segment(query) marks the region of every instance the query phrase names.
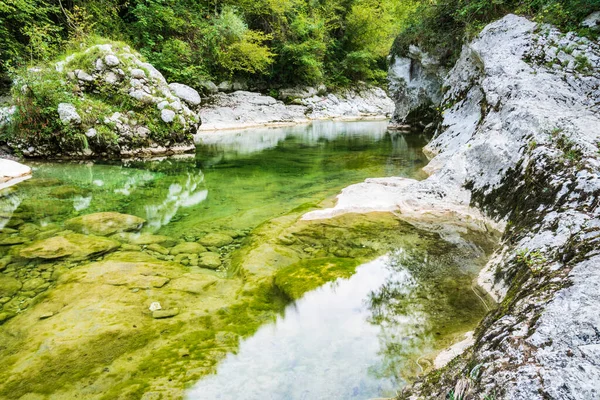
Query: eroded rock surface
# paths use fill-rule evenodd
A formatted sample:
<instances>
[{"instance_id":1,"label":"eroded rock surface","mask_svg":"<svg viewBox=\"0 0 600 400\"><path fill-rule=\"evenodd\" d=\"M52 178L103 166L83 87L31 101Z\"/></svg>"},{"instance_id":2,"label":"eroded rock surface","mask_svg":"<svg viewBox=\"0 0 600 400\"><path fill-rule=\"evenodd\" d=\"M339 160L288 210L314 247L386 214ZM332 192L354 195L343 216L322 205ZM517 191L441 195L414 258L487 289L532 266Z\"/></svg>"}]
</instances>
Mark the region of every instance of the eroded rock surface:
<instances>
[{"instance_id":1,"label":"eroded rock surface","mask_svg":"<svg viewBox=\"0 0 600 400\"><path fill-rule=\"evenodd\" d=\"M406 187L413 193L422 193L432 199L464 207L477 204L488 216L507 223L502 243L478 280L501 302L497 310L489 314L476 333L473 347L434 376L427 377L404 392L399 398L441 398L460 392L465 400L486 397L512 399L591 399L600 397L600 368L594 350L600 343L599 245L600 211L596 204L600 191L598 144L600 140L600 48L598 44L572 33L564 34L547 25L538 25L521 17L510 15L486 27L474 41L464 46L461 56L443 83L447 90L441 105L444 111L439 133L426 149L432 159L426 170L432 174L429 179Z\"/></svg>"}]
</instances>

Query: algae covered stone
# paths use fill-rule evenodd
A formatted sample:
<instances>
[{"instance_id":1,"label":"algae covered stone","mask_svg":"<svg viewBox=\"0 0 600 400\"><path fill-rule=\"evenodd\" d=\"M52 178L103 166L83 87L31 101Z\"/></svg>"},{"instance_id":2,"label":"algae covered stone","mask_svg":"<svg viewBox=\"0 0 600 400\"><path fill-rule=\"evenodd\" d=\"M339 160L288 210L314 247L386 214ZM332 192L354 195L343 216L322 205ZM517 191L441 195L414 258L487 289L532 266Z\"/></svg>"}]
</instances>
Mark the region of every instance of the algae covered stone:
<instances>
[{"instance_id":1,"label":"algae covered stone","mask_svg":"<svg viewBox=\"0 0 600 400\"><path fill-rule=\"evenodd\" d=\"M146 221L136 216L112 212L103 212L101 213L89 214L71 219L65 222L65 227L74 231L89 234L104 236L110 235L121 232L136 231L140 230Z\"/></svg>"},{"instance_id":2,"label":"algae covered stone","mask_svg":"<svg viewBox=\"0 0 600 400\"><path fill-rule=\"evenodd\" d=\"M205 268L212 269L218 269L222 264L221 259L219 254L212 252L206 252L199 255L198 266Z\"/></svg>"},{"instance_id":3,"label":"algae covered stone","mask_svg":"<svg viewBox=\"0 0 600 400\"><path fill-rule=\"evenodd\" d=\"M20 290L22 286L20 282L16 279L2 274L0 274L0 298L9 298L13 296Z\"/></svg>"},{"instance_id":4,"label":"algae covered stone","mask_svg":"<svg viewBox=\"0 0 600 400\"><path fill-rule=\"evenodd\" d=\"M22 249L19 254L22 257L30 259L56 259L66 257L78 260L87 258L94 255L103 254L114 250L120 247L120 243L114 240L102 237L82 235L82 234L71 233L64 236L58 236L34 242Z\"/></svg>"},{"instance_id":5,"label":"algae covered stone","mask_svg":"<svg viewBox=\"0 0 600 400\"><path fill-rule=\"evenodd\" d=\"M170 254L175 256L181 254L198 254L206 252L206 248L200 244L192 242L186 242L177 245L171 249Z\"/></svg>"},{"instance_id":6,"label":"algae covered stone","mask_svg":"<svg viewBox=\"0 0 600 400\"><path fill-rule=\"evenodd\" d=\"M222 233L211 233L202 238L200 242L203 246L210 247L222 247L232 243L234 239L230 236Z\"/></svg>"}]
</instances>

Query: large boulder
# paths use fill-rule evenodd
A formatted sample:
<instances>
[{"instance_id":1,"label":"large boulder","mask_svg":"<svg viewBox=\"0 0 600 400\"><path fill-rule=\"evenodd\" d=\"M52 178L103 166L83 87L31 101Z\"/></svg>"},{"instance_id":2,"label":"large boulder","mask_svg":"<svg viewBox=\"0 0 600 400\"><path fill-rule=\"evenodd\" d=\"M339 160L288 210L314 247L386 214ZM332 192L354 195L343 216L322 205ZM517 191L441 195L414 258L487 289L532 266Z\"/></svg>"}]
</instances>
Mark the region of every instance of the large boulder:
<instances>
[{"instance_id":1,"label":"large boulder","mask_svg":"<svg viewBox=\"0 0 600 400\"><path fill-rule=\"evenodd\" d=\"M201 104L201 99L199 93L194 89L186 85L178 83L170 83L169 87L174 95L183 100L187 103L192 106L197 106Z\"/></svg>"},{"instance_id":2,"label":"large boulder","mask_svg":"<svg viewBox=\"0 0 600 400\"><path fill-rule=\"evenodd\" d=\"M136 216L123 214L115 212L100 212L102 213L89 214L71 219L65 222L65 228L82 233L103 236L111 235L116 233L123 232L137 231L141 229L146 221Z\"/></svg>"},{"instance_id":3,"label":"large boulder","mask_svg":"<svg viewBox=\"0 0 600 400\"><path fill-rule=\"evenodd\" d=\"M14 113L21 115L40 115L24 123L22 118L10 118L7 123L17 124L6 142L27 156L80 158L91 157L122 157L142 155L170 154L194 150L192 135L201 123L196 111L189 107L200 105L200 97L194 89L180 84L169 85L161 73L128 46L115 42L90 47L72 54L59 62L29 69L25 76L16 78L13 95L18 106ZM41 108L32 99L47 90L52 90L51 103Z\"/></svg>"}]
</instances>

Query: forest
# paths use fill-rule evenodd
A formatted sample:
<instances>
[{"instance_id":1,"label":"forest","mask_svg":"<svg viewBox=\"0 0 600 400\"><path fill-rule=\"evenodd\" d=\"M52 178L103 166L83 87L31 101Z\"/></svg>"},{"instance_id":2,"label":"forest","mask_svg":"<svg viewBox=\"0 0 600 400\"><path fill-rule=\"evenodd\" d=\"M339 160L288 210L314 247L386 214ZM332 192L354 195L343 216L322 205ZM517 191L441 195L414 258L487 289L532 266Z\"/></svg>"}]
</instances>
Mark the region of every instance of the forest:
<instances>
[{"instance_id":1,"label":"forest","mask_svg":"<svg viewBox=\"0 0 600 400\"><path fill-rule=\"evenodd\" d=\"M402 53L412 43L419 44L429 51L438 52L450 65L464 37L473 35L487 23L509 12L517 12L573 30L583 16L600 7L599 0L290 0L5 0L0 3L0 73L6 76L22 67L54 59L67 50L90 45L104 38L126 42L139 51L170 80L197 86L200 81L242 80L266 88L305 84L326 84L333 87L343 87L359 80L379 84L385 82L387 66L386 59L394 42L394 53Z\"/></svg>"}]
</instances>

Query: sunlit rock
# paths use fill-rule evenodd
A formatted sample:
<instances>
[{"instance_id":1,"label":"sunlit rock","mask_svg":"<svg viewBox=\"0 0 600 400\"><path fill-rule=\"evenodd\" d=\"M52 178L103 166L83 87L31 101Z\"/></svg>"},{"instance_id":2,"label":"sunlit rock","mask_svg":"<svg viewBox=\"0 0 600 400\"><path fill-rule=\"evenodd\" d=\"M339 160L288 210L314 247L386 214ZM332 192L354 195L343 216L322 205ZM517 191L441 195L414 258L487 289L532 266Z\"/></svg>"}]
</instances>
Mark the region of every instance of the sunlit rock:
<instances>
[{"instance_id":1,"label":"sunlit rock","mask_svg":"<svg viewBox=\"0 0 600 400\"><path fill-rule=\"evenodd\" d=\"M120 246L120 243L114 240L102 237L94 236L90 236L72 233L64 236L58 236L35 242L20 250L19 256L30 259L56 259L66 257L73 259L85 259L91 256L102 254L115 250Z\"/></svg>"},{"instance_id":2,"label":"sunlit rock","mask_svg":"<svg viewBox=\"0 0 600 400\"><path fill-rule=\"evenodd\" d=\"M222 247L232 243L234 238L225 234L219 233L212 233L203 237L200 241L201 244L206 247Z\"/></svg>"},{"instance_id":3,"label":"sunlit rock","mask_svg":"<svg viewBox=\"0 0 600 400\"><path fill-rule=\"evenodd\" d=\"M105 236L120 232L135 231L140 230L146 221L144 219L131 215L127 215L114 212L104 212L100 213L90 214L71 219L65 222L65 227L74 231L89 234Z\"/></svg>"}]
</instances>

